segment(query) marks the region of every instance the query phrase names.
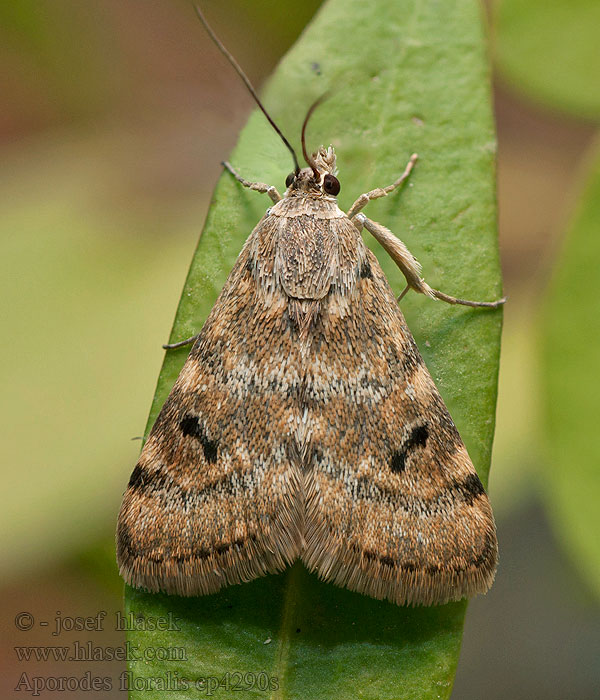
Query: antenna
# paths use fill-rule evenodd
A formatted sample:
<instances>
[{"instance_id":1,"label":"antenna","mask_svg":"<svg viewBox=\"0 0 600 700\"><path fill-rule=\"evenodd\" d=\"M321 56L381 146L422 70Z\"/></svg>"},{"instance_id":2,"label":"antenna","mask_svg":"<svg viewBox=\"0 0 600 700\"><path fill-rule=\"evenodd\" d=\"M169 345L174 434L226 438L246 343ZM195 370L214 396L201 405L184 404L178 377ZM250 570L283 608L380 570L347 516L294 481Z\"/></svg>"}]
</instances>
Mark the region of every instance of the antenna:
<instances>
[{"instance_id":1,"label":"antenna","mask_svg":"<svg viewBox=\"0 0 600 700\"><path fill-rule=\"evenodd\" d=\"M217 47L230 63L238 74L244 83L257 104L271 125L280 137L292 155L294 162L296 175L300 170L298 160L295 151L274 121L265 109L249 79L244 72L236 60L216 35L208 23L198 5L193 5L198 17L202 23L210 37Z\"/></svg>"},{"instance_id":2,"label":"antenna","mask_svg":"<svg viewBox=\"0 0 600 700\"><path fill-rule=\"evenodd\" d=\"M308 165L312 168L314 176L318 179L319 173L315 161L308 154L306 148L305 137L306 127L311 116L315 110L323 101L329 97L329 92L326 92L317 99L309 108L303 123L301 134L301 138L303 155Z\"/></svg>"}]
</instances>

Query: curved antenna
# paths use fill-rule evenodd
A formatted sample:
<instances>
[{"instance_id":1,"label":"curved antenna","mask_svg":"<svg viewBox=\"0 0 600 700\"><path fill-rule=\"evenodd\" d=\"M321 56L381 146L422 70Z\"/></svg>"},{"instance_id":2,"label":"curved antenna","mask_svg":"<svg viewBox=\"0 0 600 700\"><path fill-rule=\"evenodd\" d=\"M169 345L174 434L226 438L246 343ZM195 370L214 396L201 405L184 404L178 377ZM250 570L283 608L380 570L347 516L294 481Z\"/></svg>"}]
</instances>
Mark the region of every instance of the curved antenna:
<instances>
[{"instance_id":1,"label":"curved antenna","mask_svg":"<svg viewBox=\"0 0 600 700\"><path fill-rule=\"evenodd\" d=\"M279 128L264 107L250 81L236 60L216 35L208 23L198 5L194 4L195 11L210 37L217 47L230 63L238 74L244 83L257 104L271 125L280 137L292 155L294 162L296 175L300 170L300 168L296 154L294 150Z\"/></svg>"},{"instance_id":2,"label":"curved antenna","mask_svg":"<svg viewBox=\"0 0 600 700\"><path fill-rule=\"evenodd\" d=\"M308 122L311 116L318 106L330 96L330 92L326 92L317 99L309 108L302 126L301 136L302 150L304 158L308 165L312 168L315 178L319 177L318 169L313 158L309 156L306 149L305 134Z\"/></svg>"}]
</instances>

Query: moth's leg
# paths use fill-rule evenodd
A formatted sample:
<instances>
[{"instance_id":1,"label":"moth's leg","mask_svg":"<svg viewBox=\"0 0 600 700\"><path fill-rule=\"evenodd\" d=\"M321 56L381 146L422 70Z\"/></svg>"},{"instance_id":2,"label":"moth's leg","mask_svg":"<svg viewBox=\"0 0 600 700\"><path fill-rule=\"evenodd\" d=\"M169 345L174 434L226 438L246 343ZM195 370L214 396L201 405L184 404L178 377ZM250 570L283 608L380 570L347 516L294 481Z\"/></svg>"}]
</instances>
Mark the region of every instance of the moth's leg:
<instances>
[{"instance_id":1,"label":"moth's leg","mask_svg":"<svg viewBox=\"0 0 600 700\"><path fill-rule=\"evenodd\" d=\"M392 184L383 188L377 188L369 192L363 194L358 197L346 215L352 219L367 205L369 201L386 196L398 188L409 176L418 158L418 154L413 154L410 159L402 175Z\"/></svg>"},{"instance_id":2,"label":"moth's leg","mask_svg":"<svg viewBox=\"0 0 600 700\"><path fill-rule=\"evenodd\" d=\"M378 223L369 219L362 213L354 217L353 222L359 231L364 227L375 237L401 270L407 281L407 286L399 297L398 301L405 295L409 288L433 298L441 300L451 304L458 304L473 307L496 308L505 303L506 297L492 302L484 302L465 300L450 296L429 286L421 276L421 265L410 252L404 243L393 234L390 230Z\"/></svg>"},{"instance_id":3,"label":"moth's leg","mask_svg":"<svg viewBox=\"0 0 600 700\"><path fill-rule=\"evenodd\" d=\"M225 160L222 164L243 186L255 191L268 194L268 195L275 204L282 199L282 197L274 186L267 185L266 183L255 182L251 182L241 177L233 167Z\"/></svg>"},{"instance_id":4,"label":"moth's leg","mask_svg":"<svg viewBox=\"0 0 600 700\"><path fill-rule=\"evenodd\" d=\"M165 349L174 349L188 345L192 344L196 341L200 334L196 334L196 335L184 340L174 343L168 344L164 344L161 346Z\"/></svg>"}]
</instances>

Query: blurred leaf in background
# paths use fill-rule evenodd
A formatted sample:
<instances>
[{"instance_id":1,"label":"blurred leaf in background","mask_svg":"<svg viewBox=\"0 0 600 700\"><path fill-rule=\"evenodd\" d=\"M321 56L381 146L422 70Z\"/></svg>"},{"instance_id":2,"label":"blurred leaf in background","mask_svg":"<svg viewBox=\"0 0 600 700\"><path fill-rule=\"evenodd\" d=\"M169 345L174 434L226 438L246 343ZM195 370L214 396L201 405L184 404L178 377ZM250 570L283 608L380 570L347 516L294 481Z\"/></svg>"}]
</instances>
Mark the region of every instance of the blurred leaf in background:
<instances>
[{"instance_id":1,"label":"blurred leaf in background","mask_svg":"<svg viewBox=\"0 0 600 700\"><path fill-rule=\"evenodd\" d=\"M600 266L600 149L597 144L590 156L586 179L561 251L557 258L548 298L544 302L543 332L541 338L543 390L548 443L547 464L543 485L557 537L585 577L592 590L600 597L600 431L598 427L600 416L600 297L598 282Z\"/></svg>"},{"instance_id":2,"label":"blurred leaf in background","mask_svg":"<svg viewBox=\"0 0 600 700\"><path fill-rule=\"evenodd\" d=\"M583 237L575 233L572 213L590 209L578 200L582 193L581 162L597 160L594 122L598 121L600 59L598 40L598 2L494 0L491 4L491 32L497 75L495 102L499 136L499 199L501 242L507 295L499 391L498 418L489 492L499 523L500 564L495 586L485 600L476 600L469 606L462 655L455 686L455 697L493 700L542 698L548 700L595 698L600 686L600 668L597 663L600 620L597 592L597 515L588 505L598 501L598 452L588 434L577 433L574 425L578 411L573 398L579 392L589 392L588 402L600 391L598 373L589 367L591 347L579 353L576 338L588 337L597 348L600 336L592 309L597 295L592 291L582 299L592 281L584 282L577 273L577 260L568 252L573 244L580 256L594 256L595 242L585 252L582 245L560 242L569 217L569 242ZM570 356L563 359L562 379L547 376L555 353L548 343L552 333L566 334L561 347L569 346ZM566 409L556 390L566 378L564 368L578 363L566 395L573 411L561 429L554 423ZM554 280L549 294L554 302L559 289L571 285L570 304L558 302L561 318L553 319L553 303L546 300L549 277ZM565 458L569 435L579 442L577 465ZM586 329L573 330L569 309ZM570 277L556 269L570 259ZM573 308L579 304L588 311L587 321ZM577 495L584 493L580 511L575 513Z\"/></svg>"},{"instance_id":3,"label":"blurred leaf in background","mask_svg":"<svg viewBox=\"0 0 600 700\"><path fill-rule=\"evenodd\" d=\"M40 0L0 3L0 58L3 68L5 98L0 119L0 131L25 137L29 133L75 121L94 119L101 113L107 111L118 97L121 84L120 78L108 70L110 63L106 57L120 50L106 18L105 9L100 5L90 8L71 0L52 2Z\"/></svg>"},{"instance_id":4,"label":"blurred leaf in background","mask_svg":"<svg viewBox=\"0 0 600 700\"><path fill-rule=\"evenodd\" d=\"M4 485L12 497L4 503L0 517L6 537L2 560L4 580L35 564L36 568L65 556L105 533L110 518L114 516L115 493L122 490L123 471L139 450L139 444L130 440L141 432L144 400L149 398L151 387L142 388L156 370L162 352L140 353L140 347L150 346L168 323L171 312L164 300L173 302L180 286L175 277L184 273L182 258L198 225L188 209L172 215L170 244L165 246L156 218L132 202L127 214L114 205L118 176L89 144L62 138L35 144L29 152L2 159L7 170L0 183L5 202L0 229L0 283L3 302L3 327L11 329L0 368L4 390L11 399L2 406Z\"/></svg>"},{"instance_id":5,"label":"blurred leaf in background","mask_svg":"<svg viewBox=\"0 0 600 700\"><path fill-rule=\"evenodd\" d=\"M594 318L596 296L592 290L586 292L586 283L594 285L594 275L583 275L584 263L593 269L595 248L592 239L594 208L593 176L582 193L580 170L574 162L578 178L572 187L561 187L565 216L568 202L578 210L576 222L571 224L562 255L555 252L563 245L546 248L546 266L555 268L549 301L542 301L547 290L540 273L528 282L528 299L522 301L518 312L508 313L505 362L509 361L518 346L517 362L507 366L507 389L502 396L499 414L502 427L503 404L512 406L504 431L500 430L496 452L506 468L497 475L510 501L518 500L532 483L527 473L535 474L540 495L548 506L547 514L563 547L593 588L598 589L600 559L594 535L597 525L591 504L600 497L600 451L587 436L584 420L576 420L577 404L572 393L583 392L591 398L597 393L587 389L600 384L596 375L584 380L585 367L593 366L589 354L599 342L600 327L584 320ZM599 120L600 114L600 44L596 38L600 24L600 3L586 0L560 0L523 2L502 0L494 5L494 49L499 71L506 83L539 104L585 119ZM554 218L544 236L551 242L559 234L562 222ZM543 345L535 337L541 307L544 311ZM597 158L595 146L591 145L584 159L589 163ZM568 391L565 383L567 374L571 374ZM581 502L576 506L576 494L581 494ZM561 354L562 372L557 366ZM515 390L522 399L515 401ZM595 414L584 411L582 417Z\"/></svg>"},{"instance_id":6,"label":"blurred leaf in background","mask_svg":"<svg viewBox=\"0 0 600 700\"><path fill-rule=\"evenodd\" d=\"M499 73L510 86L516 88L530 99L553 109L562 110L575 117L598 121L600 117L600 81L597 76L600 63L600 43L598 39L600 24L600 3L596 0L498 0L495 4L495 55Z\"/></svg>"}]
</instances>

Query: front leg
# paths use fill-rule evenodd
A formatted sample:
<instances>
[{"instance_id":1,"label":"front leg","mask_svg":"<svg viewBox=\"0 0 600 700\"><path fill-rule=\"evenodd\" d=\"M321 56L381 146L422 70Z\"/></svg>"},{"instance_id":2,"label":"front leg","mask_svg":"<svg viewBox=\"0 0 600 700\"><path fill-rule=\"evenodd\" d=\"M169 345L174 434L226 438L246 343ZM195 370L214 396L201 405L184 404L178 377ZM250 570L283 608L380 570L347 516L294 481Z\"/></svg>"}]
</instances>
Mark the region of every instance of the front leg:
<instances>
[{"instance_id":1,"label":"front leg","mask_svg":"<svg viewBox=\"0 0 600 700\"><path fill-rule=\"evenodd\" d=\"M254 182L249 181L240 176L234 168L226 161L221 164L243 185L243 186L255 191L268 194L268 195L274 203L279 202L282 198L277 189L273 186L267 185L266 183Z\"/></svg>"},{"instance_id":2,"label":"front leg","mask_svg":"<svg viewBox=\"0 0 600 700\"><path fill-rule=\"evenodd\" d=\"M378 223L369 219L362 213L355 216L352 220L359 231L364 227L375 237L401 270L407 281L407 286L400 296L399 301L410 288L429 297L441 300L451 304L457 304L480 308L496 308L505 303L505 297L492 302L484 302L465 300L450 296L429 286L421 276L421 265L410 252L404 243L393 234L390 230Z\"/></svg>"},{"instance_id":3,"label":"front leg","mask_svg":"<svg viewBox=\"0 0 600 700\"><path fill-rule=\"evenodd\" d=\"M398 188L409 176L419 156L415 153L411 157L403 173L395 182L388 186L383 188L377 188L359 196L348 211L347 216L352 219L372 200L386 196Z\"/></svg>"}]
</instances>

